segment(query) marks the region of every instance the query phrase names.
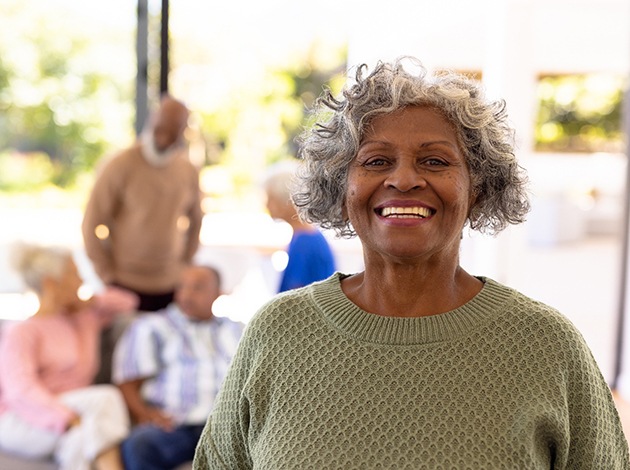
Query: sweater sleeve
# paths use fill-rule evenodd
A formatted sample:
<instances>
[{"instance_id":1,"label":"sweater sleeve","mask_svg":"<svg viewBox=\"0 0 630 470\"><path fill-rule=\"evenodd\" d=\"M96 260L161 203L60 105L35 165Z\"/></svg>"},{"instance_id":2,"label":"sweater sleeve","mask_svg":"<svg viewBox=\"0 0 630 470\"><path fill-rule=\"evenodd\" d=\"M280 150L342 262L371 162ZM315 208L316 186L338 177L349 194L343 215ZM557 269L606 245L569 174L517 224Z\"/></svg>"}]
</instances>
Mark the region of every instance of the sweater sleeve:
<instances>
[{"instance_id":1,"label":"sweater sleeve","mask_svg":"<svg viewBox=\"0 0 630 470\"><path fill-rule=\"evenodd\" d=\"M251 370L255 361L255 353L257 349L252 333L251 323L246 330L240 342L235 356L217 398L213 412L208 419L201 437L198 443L193 465L195 469L230 470L249 469L253 467L248 445L250 430L250 402L247 396L246 387Z\"/></svg>"},{"instance_id":2,"label":"sweater sleeve","mask_svg":"<svg viewBox=\"0 0 630 470\"><path fill-rule=\"evenodd\" d=\"M116 175L118 163L115 159L106 163L96 180L86 206L82 223L82 233L86 252L92 263L97 274L106 285L114 282L114 261L106 239L98 238L96 231L98 226L102 225L108 227L110 231L119 202L118 189L119 179Z\"/></svg>"},{"instance_id":3,"label":"sweater sleeve","mask_svg":"<svg viewBox=\"0 0 630 470\"><path fill-rule=\"evenodd\" d=\"M38 369L37 350L38 340L37 336L27 324L16 324L4 331L0 347L0 382L2 390L3 400L9 408L36 426L46 428L58 433L63 432L74 413L44 387L38 377Z\"/></svg>"},{"instance_id":4,"label":"sweater sleeve","mask_svg":"<svg viewBox=\"0 0 630 470\"><path fill-rule=\"evenodd\" d=\"M592 355L586 344L580 336L573 355L569 372L568 396L570 439L567 463L562 468L630 469L630 460L628 452L628 445L611 392Z\"/></svg>"}]
</instances>

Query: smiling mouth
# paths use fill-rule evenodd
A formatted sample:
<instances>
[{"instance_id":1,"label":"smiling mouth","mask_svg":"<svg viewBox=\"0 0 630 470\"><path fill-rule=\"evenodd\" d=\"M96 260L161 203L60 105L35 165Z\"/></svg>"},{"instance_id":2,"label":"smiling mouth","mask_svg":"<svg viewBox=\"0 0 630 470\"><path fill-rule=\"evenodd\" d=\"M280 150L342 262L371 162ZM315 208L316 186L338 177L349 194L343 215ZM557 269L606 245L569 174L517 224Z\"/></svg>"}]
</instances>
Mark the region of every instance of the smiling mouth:
<instances>
[{"instance_id":1,"label":"smiling mouth","mask_svg":"<svg viewBox=\"0 0 630 470\"><path fill-rule=\"evenodd\" d=\"M424 207L385 207L380 209L377 209L377 213L381 216L387 218L420 218L422 219L431 216L433 212L431 209Z\"/></svg>"}]
</instances>

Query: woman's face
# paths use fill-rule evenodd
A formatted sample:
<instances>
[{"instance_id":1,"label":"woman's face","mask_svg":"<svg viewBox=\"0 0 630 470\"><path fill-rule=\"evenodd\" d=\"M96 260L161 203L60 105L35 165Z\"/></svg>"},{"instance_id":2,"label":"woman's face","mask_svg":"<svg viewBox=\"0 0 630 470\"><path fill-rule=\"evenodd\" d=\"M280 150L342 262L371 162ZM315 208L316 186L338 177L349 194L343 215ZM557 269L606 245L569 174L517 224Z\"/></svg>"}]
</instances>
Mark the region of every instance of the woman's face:
<instances>
[{"instance_id":1,"label":"woman's face","mask_svg":"<svg viewBox=\"0 0 630 470\"><path fill-rule=\"evenodd\" d=\"M358 152L349 169L345 211L367 253L398 259L438 259L442 256L458 256L461 233L473 201L469 171L453 127L439 112L429 107L411 106L393 113L375 118L360 145Z\"/></svg>"}]
</instances>

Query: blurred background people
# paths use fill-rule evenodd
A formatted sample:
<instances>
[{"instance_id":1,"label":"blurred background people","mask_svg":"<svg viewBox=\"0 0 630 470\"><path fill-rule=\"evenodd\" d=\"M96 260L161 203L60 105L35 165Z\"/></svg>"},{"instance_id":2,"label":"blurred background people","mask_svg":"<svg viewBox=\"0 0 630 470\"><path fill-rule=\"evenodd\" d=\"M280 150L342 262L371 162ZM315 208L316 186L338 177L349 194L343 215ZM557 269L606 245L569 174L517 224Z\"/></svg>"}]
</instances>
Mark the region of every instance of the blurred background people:
<instances>
[{"instance_id":1,"label":"blurred background people","mask_svg":"<svg viewBox=\"0 0 630 470\"><path fill-rule=\"evenodd\" d=\"M82 283L71 253L66 249L22 244L14 250L14 263L26 286L34 291L39 299L39 308L34 316L11 325L4 331L0 343L0 450L34 459L55 458L61 470L122 469L118 445L129 431L128 415L121 392L112 385L90 386L98 368L100 329L111 321L116 314L133 311L137 305L136 295L110 286L102 294L85 301L78 298L78 290Z\"/></svg>"},{"instance_id":2,"label":"blurred background people","mask_svg":"<svg viewBox=\"0 0 630 470\"><path fill-rule=\"evenodd\" d=\"M173 299L174 289L183 266L190 262L198 248L202 216L200 201L199 172L187 157L184 135L188 125L189 111L183 103L169 96L163 96L159 107L134 145L118 154L104 165L98 175L85 210L82 229L86 251L100 279L107 285L116 285L135 292L140 298L139 311L154 311L166 307Z\"/></svg>"},{"instance_id":3,"label":"blurred background people","mask_svg":"<svg viewBox=\"0 0 630 470\"><path fill-rule=\"evenodd\" d=\"M225 318L214 317L212 310L213 304L220 294L220 275L214 268L203 266L190 266L183 270L175 295L175 302L167 307L166 312L142 315L136 318L120 339L115 350L113 376L123 393L135 426L130 435L122 444L122 453L126 470L143 470L172 469L185 462L192 460L197 442L240 338L243 325Z\"/></svg>"},{"instance_id":4,"label":"blurred background people","mask_svg":"<svg viewBox=\"0 0 630 470\"><path fill-rule=\"evenodd\" d=\"M336 267L334 254L326 239L316 226L303 220L298 214L291 198L291 186L299 166L298 161L285 161L271 167L263 183L266 196L266 205L271 217L288 223L292 229L292 236L286 251L288 256L288 262L281 276L278 293L305 286L313 282L327 278L335 272Z\"/></svg>"},{"instance_id":5,"label":"blurred background people","mask_svg":"<svg viewBox=\"0 0 630 470\"><path fill-rule=\"evenodd\" d=\"M135 144L119 153L105 163L98 175L84 211L82 230L86 253L103 283L122 287L135 293L140 297L139 311L156 311L164 308L173 300L174 290L182 268L191 261L199 246L199 236L202 220L198 169L189 161L184 134L188 126L189 111L183 103L165 94ZM96 383L111 383L111 357L116 340L124 326L124 321L122 325L116 324L104 331L102 339L102 367L96 378Z\"/></svg>"}]
</instances>

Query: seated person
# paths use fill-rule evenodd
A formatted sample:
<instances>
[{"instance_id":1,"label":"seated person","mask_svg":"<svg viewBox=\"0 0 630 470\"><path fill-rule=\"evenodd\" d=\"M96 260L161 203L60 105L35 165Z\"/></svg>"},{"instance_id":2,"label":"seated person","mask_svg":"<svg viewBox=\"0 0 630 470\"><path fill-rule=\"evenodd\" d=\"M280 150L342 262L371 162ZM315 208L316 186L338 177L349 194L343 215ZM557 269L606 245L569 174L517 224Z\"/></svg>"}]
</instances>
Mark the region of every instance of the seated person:
<instances>
[{"instance_id":1,"label":"seated person","mask_svg":"<svg viewBox=\"0 0 630 470\"><path fill-rule=\"evenodd\" d=\"M282 292L304 286L327 278L335 272L335 259L332 251L326 239L316 226L300 218L291 197L291 184L298 167L298 163L290 160L278 164L271 168L263 184L267 199L267 208L271 218L287 222L293 230L292 238L287 248L288 262L284 271L277 291Z\"/></svg>"},{"instance_id":2,"label":"seated person","mask_svg":"<svg viewBox=\"0 0 630 470\"><path fill-rule=\"evenodd\" d=\"M126 470L172 469L185 462L192 461L196 445L242 333L242 324L212 315L212 306L220 293L220 274L212 268L203 266L188 266L182 273L180 282L175 291L175 301L162 312L148 313L136 318L125 331L117 343L114 353L113 377L123 393L132 418L136 425L121 447Z\"/></svg>"},{"instance_id":3,"label":"seated person","mask_svg":"<svg viewBox=\"0 0 630 470\"><path fill-rule=\"evenodd\" d=\"M100 330L111 321L116 313L133 311L139 302L135 295L116 288L108 288L100 295L86 301L79 299L77 292L82 283L70 251L60 248L21 245L13 252L15 265L25 284L38 295L40 306L34 316L11 325L4 331L0 346L0 450L26 458L41 459L53 457L61 470L82 470L95 469L123 470L118 445L129 431L129 418L122 395L116 387L111 385L90 385L98 368Z\"/></svg>"}]
</instances>

